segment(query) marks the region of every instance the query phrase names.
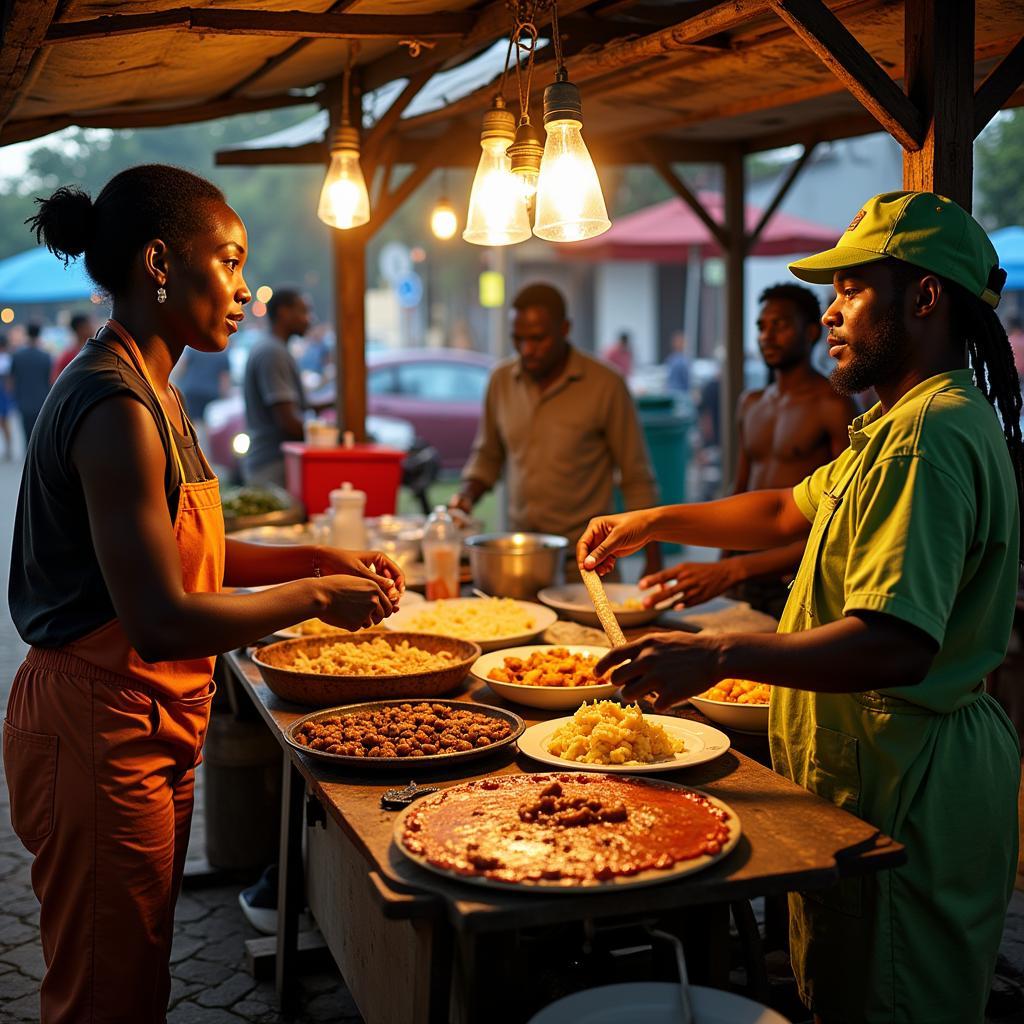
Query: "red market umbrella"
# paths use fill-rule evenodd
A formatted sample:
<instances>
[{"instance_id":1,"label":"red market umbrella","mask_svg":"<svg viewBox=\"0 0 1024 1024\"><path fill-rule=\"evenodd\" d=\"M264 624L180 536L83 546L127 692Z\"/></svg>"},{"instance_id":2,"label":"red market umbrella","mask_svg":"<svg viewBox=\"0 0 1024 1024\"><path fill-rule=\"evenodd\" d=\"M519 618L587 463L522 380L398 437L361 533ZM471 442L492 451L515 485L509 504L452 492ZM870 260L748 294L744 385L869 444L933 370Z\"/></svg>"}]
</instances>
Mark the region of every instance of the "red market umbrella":
<instances>
[{"instance_id":1,"label":"red market umbrella","mask_svg":"<svg viewBox=\"0 0 1024 1024\"><path fill-rule=\"evenodd\" d=\"M590 260L633 260L666 263L685 263L693 246L699 246L701 257L719 256L723 252L704 224L681 198L674 197L649 207L618 218L607 232L594 238L559 246L560 255ZM777 210L749 255L757 256L790 255L820 250L834 245L840 234L837 230ZM703 192L698 195L706 211L720 224L723 220L723 198L719 193ZM749 204L745 211L746 230L751 232L760 221L762 210Z\"/></svg>"}]
</instances>

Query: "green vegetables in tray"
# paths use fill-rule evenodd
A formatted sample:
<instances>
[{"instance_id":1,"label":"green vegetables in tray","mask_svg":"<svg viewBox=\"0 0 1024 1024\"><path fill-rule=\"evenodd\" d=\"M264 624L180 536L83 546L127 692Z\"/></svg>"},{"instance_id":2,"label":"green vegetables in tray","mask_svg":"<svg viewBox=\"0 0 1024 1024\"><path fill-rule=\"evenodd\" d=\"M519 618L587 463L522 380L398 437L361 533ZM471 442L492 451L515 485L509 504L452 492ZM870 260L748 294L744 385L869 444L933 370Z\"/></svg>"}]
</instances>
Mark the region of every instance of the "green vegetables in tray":
<instances>
[{"instance_id":1,"label":"green vegetables in tray","mask_svg":"<svg viewBox=\"0 0 1024 1024\"><path fill-rule=\"evenodd\" d=\"M236 487L224 491L222 498L224 516L237 518L262 515L283 510L289 506L274 492L254 487Z\"/></svg>"}]
</instances>

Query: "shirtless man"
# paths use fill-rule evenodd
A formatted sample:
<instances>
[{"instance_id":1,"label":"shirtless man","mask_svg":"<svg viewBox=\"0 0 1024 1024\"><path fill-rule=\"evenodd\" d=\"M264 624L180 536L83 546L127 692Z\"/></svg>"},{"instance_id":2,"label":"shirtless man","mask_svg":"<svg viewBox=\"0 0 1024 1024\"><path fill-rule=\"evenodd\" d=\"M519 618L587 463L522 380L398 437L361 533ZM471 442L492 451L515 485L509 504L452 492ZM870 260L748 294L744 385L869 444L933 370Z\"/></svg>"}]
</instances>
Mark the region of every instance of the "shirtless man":
<instances>
[{"instance_id":1,"label":"shirtless man","mask_svg":"<svg viewBox=\"0 0 1024 1024\"><path fill-rule=\"evenodd\" d=\"M809 357L821 330L819 301L809 289L789 283L768 287L759 298L758 336L761 355L775 378L767 387L742 394L738 411L740 447L733 493L770 488L791 488L824 463L831 461L849 446L848 427L858 410L851 399L836 394L828 380L813 369ZM803 540L784 548L738 554L726 554L719 562L682 563L642 578L639 587L652 590L644 602L649 606L674 595L681 598L676 607L697 605L726 592L778 618L788 595L788 578L803 556Z\"/></svg>"}]
</instances>

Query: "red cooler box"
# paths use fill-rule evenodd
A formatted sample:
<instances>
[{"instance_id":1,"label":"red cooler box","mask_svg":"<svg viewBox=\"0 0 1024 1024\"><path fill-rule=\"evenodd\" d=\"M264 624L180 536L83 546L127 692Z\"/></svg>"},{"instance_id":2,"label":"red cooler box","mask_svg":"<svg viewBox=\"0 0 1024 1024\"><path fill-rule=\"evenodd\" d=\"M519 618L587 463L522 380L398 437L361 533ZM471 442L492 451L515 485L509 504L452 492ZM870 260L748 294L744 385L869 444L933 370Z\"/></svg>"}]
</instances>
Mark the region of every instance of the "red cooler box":
<instances>
[{"instance_id":1,"label":"red cooler box","mask_svg":"<svg viewBox=\"0 0 1024 1024\"><path fill-rule=\"evenodd\" d=\"M406 452L373 444L358 444L351 448L339 447L313 447L301 442L287 442L282 445L285 461L286 487L290 494L302 501L309 516L325 511L329 506L329 492L347 481L367 495L365 515L371 517L394 513L401 479L401 465Z\"/></svg>"}]
</instances>

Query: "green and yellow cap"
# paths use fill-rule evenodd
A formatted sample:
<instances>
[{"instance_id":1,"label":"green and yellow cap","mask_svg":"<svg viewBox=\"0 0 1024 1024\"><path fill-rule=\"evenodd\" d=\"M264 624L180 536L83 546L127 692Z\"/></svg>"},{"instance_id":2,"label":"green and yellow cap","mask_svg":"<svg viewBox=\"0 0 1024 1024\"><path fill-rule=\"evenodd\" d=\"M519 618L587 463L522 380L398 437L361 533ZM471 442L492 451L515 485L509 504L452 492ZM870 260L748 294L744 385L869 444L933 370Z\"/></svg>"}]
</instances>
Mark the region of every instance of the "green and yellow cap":
<instances>
[{"instance_id":1,"label":"green and yellow cap","mask_svg":"<svg viewBox=\"0 0 1024 1024\"><path fill-rule=\"evenodd\" d=\"M790 271L801 280L817 284L832 284L834 271L892 258L909 263L956 282L994 308L998 304L1005 275L999 271L997 253L983 228L955 202L931 192L899 191L875 195L858 211L834 248L788 264Z\"/></svg>"}]
</instances>

